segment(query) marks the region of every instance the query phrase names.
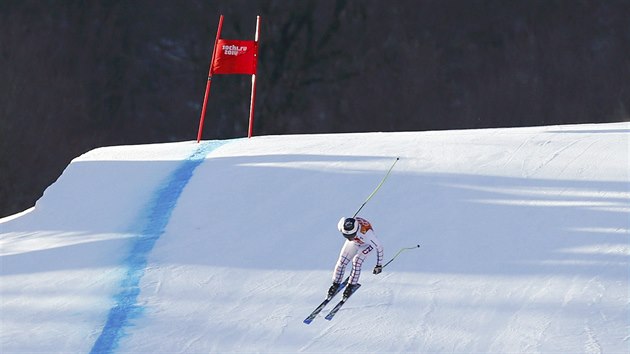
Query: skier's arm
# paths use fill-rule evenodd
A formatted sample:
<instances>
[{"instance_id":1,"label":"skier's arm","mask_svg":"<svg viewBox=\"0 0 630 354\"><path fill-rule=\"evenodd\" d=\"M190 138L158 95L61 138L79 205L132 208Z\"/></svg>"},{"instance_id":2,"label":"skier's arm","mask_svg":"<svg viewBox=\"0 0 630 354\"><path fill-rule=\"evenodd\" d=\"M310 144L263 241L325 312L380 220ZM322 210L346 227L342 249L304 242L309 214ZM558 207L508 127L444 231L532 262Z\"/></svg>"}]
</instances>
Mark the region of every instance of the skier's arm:
<instances>
[{"instance_id":1,"label":"skier's arm","mask_svg":"<svg viewBox=\"0 0 630 354\"><path fill-rule=\"evenodd\" d=\"M373 236L371 242L375 245L377 252L377 258L376 265L373 271L374 274L378 274L382 271L382 267L383 255L384 254L382 245L378 239L374 234L371 235Z\"/></svg>"},{"instance_id":2,"label":"skier's arm","mask_svg":"<svg viewBox=\"0 0 630 354\"><path fill-rule=\"evenodd\" d=\"M382 245L379 244L378 248L377 246L377 260L376 264L380 266L381 264L382 266L383 256L384 254Z\"/></svg>"},{"instance_id":3,"label":"skier's arm","mask_svg":"<svg viewBox=\"0 0 630 354\"><path fill-rule=\"evenodd\" d=\"M377 251L377 260L376 264L378 265L382 265L383 257L384 253L383 251L383 247L379 240L375 237L374 238L374 243L376 247Z\"/></svg>"},{"instance_id":4,"label":"skier's arm","mask_svg":"<svg viewBox=\"0 0 630 354\"><path fill-rule=\"evenodd\" d=\"M377 243L377 263L373 270L373 274L380 274L382 271L383 247L379 244L381 243Z\"/></svg>"}]
</instances>

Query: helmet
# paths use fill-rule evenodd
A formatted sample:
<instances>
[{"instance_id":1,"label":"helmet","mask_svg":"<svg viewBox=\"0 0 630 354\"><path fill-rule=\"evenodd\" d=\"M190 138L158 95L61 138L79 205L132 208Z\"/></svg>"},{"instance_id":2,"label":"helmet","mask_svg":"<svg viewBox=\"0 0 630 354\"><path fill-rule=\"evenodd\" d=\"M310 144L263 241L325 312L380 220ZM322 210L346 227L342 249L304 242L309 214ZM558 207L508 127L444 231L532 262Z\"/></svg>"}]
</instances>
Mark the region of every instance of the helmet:
<instances>
[{"instance_id":1,"label":"helmet","mask_svg":"<svg viewBox=\"0 0 630 354\"><path fill-rule=\"evenodd\" d=\"M358 231L359 225L358 221L353 218L349 218L343 217L339 220L338 227L339 230L345 238L349 240L353 240Z\"/></svg>"}]
</instances>

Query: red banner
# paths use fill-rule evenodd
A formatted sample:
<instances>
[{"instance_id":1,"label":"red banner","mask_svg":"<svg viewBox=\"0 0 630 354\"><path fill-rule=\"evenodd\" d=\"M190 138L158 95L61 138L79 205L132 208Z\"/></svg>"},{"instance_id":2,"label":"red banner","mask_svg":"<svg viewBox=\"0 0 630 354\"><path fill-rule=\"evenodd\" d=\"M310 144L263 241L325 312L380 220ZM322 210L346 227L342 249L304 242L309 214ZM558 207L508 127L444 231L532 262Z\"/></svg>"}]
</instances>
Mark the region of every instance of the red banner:
<instances>
[{"instance_id":1,"label":"red banner","mask_svg":"<svg viewBox=\"0 0 630 354\"><path fill-rule=\"evenodd\" d=\"M212 64L212 73L217 74L247 74L252 75L256 73L257 42L248 40L232 40L218 39L214 62Z\"/></svg>"},{"instance_id":2,"label":"red banner","mask_svg":"<svg viewBox=\"0 0 630 354\"><path fill-rule=\"evenodd\" d=\"M224 17L222 14L219 19L219 23L213 50L204 97L201 113L197 137L197 142L201 141L208 99L209 97L212 78L213 74L239 74L252 75L252 89L251 93L248 135L251 139L253 135L254 117L254 112L256 92L256 82L257 60L258 43L260 24L260 15L256 19L256 31L254 40L229 40L221 39L221 33Z\"/></svg>"}]
</instances>

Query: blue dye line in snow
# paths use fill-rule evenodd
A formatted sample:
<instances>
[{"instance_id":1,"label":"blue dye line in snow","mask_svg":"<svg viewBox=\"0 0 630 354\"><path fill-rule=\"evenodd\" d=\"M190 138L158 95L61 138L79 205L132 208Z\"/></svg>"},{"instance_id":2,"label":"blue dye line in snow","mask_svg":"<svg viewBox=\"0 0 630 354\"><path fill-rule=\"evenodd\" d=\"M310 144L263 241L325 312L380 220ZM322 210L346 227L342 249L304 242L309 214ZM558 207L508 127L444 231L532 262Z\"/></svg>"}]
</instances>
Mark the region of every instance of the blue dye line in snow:
<instances>
[{"instance_id":1,"label":"blue dye line in snow","mask_svg":"<svg viewBox=\"0 0 630 354\"><path fill-rule=\"evenodd\" d=\"M140 235L134 239L130 252L122 265L127 269L120 285L120 291L114 296L115 304L110 310L105 325L90 352L102 354L113 353L118 345L119 339L125 335L125 328L129 326L130 320L139 316L143 311L143 307L137 304L137 299L140 292L139 284L146 268L148 256L156 242L165 231L170 219L171 215L182 192L192 176L194 171L203 161L210 152L226 143L225 141L209 141L201 144L194 153L190 156L170 175L162 186L157 189L151 201L145 208L148 213L146 219L142 221Z\"/></svg>"}]
</instances>

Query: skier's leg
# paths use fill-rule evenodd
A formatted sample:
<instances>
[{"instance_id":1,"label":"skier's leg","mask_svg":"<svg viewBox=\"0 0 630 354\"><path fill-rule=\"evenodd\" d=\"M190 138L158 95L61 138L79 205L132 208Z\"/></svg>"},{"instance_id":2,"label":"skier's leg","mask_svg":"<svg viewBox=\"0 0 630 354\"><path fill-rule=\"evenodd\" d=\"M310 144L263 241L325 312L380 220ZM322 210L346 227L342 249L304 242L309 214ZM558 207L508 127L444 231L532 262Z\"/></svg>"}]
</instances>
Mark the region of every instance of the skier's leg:
<instances>
[{"instance_id":1,"label":"skier's leg","mask_svg":"<svg viewBox=\"0 0 630 354\"><path fill-rule=\"evenodd\" d=\"M342 248L337 262L335 268L333 272L333 283L339 283L342 281L346 266L355 254L357 254L358 248L353 242L346 242Z\"/></svg>"},{"instance_id":2,"label":"skier's leg","mask_svg":"<svg viewBox=\"0 0 630 354\"><path fill-rule=\"evenodd\" d=\"M352 270L350 274L350 279L349 284L353 285L358 283L359 277L360 277L362 264L365 258L361 253L359 253L353 258L352 263Z\"/></svg>"},{"instance_id":3,"label":"skier's leg","mask_svg":"<svg viewBox=\"0 0 630 354\"><path fill-rule=\"evenodd\" d=\"M355 255L352 260L352 271L351 271L349 284L353 285L358 283L361 271L362 264L365 259L374 248L370 245L362 245L357 251Z\"/></svg>"}]
</instances>

